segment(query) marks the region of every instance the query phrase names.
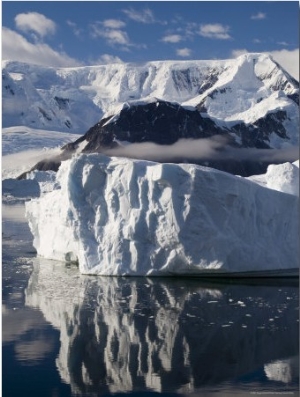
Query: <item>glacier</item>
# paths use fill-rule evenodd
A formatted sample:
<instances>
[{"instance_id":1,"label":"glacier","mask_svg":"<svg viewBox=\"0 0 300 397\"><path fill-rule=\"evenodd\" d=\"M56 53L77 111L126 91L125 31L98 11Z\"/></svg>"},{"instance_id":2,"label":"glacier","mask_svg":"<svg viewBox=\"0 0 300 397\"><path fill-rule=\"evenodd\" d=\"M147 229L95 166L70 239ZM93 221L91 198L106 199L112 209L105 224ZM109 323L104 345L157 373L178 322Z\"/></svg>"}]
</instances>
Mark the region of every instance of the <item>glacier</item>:
<instances>
[{"instance_id":1,"label":"glacier","mask_svg":"<svg viewBox=\"0 0 300 397\"><path fill-rule=\"evenodd\" d=\"M78 263L80 272L84 274L135 276L206 275L259 275L282 274L297 270L299 266L298 207L299 199L291 187L298 179L299 163L288 164L269 167L266 175L252 179L232 175L207 167L188 164L157 163L143 160L109 157L99 154L81 154L63 162L56 176L55 189L26 203L26 215L34 239L33 244L39 256L56 260ZM276 171L279 175L276 181Z\"/></svg>"}]
</instances>

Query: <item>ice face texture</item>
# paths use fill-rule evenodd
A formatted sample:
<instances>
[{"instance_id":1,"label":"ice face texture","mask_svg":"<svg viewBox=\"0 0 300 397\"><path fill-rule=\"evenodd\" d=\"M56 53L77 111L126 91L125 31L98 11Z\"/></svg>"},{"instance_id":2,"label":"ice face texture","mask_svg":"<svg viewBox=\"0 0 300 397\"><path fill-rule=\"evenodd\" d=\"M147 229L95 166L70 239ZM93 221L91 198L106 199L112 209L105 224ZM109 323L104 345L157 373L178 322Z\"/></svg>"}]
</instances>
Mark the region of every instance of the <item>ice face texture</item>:
<instances>
[{"instance_id":1,"label":"ice face texture","mask_svg":"<svg viewBox=\"0 0 300 397\"><path fill-rule=\"evenodd\" d=\"M298 197L262 186L252 181L209 168L188 164L163 164L146 161L107 157L99 154L77 156L63 163L57 175L57 182L60 188L26 204L26 212L38 254L47 258L66 261L78 261L80 272L87 274L112 275L189 275L250 272L258 272L294 269L298 267Z\"/></svg>"}]
</instances>

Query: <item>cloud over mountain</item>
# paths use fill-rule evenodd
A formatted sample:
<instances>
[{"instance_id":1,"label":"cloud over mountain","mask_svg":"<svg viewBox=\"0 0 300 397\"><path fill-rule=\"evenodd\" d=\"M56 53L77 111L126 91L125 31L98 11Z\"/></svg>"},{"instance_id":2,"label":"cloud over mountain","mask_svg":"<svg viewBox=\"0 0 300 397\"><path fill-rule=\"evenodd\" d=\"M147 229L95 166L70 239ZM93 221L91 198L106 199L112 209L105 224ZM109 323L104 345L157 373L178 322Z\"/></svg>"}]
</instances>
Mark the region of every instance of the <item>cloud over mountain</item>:
<instances>
[{"instance_id":1,"label":"cloud over mountain","mask_svg":"<svg viewBox=\"0 0 300 397\"><path fill-rule=\"evenodd\" d=\"M29 12L27 13L21 13L15 16L15 22L16 26L21 32L29 33L33 32L42 38L49 34L54 34L56 30L56 23L42 14L35 12Z\"/></svg>"},{"instance_id":2,"label":"cloud over mountain","mask_svg":"<svg viewBox=\"0 0 300 397\"><path fill-rule=\"evenodd\" d=\"M204 24L200 26L199 34L204 37L214 39L227 40L232 38L229 34L230 27L217 23L213 24Z\"/></svg>"},{"instance_id":3,"label":"cloud over mountain","mask_svg":"<svg viewBox=\"0 0 300 397\"><path fill-rule=\"evenodd\" d=\"M281 49L283 50L272 51L266 52L266 53L271 55L274 59L277 62L293 77L298 81L299 81L299 48L297 48L293 50ZM232 51L232 55L234 58L239 56L250 52L246 49L237 49Z\"/></svg>"},{"instance_id":4,"label":"cloud over mountain","mask_svg":"<svg viewBox=\"0 0 300 397\"><path fill-rule=\"evenodd\" d=\"M83 64L76 59L72 58L65 53L56 51L47 44L43 43L32 43L23 36L9 28L3 27L2 30L2 59L11 59L45 66L60 67L79 66Z\"/></svg>"}]
</instances>

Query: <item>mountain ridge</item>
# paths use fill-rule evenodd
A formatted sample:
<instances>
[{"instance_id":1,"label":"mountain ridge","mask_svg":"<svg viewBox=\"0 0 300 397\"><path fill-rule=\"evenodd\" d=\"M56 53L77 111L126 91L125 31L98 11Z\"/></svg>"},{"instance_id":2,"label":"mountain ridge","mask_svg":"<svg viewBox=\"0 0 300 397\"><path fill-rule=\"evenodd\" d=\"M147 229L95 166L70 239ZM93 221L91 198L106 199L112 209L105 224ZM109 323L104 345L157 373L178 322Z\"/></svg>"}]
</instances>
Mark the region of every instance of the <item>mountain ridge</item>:
<instances>
[{"instance_id":1,"label":"mountain ridge","mask_svg":"<svg viewBox=\"0 0 300 397\"><path fill-rule=\"evenodd\" d=\"M128 144L147 143L170 146L183 139L208 139L220 136L225 139L227 147L249 149L283 149L294 148L299 145L299 83L267 54L243 54L235 60L191 61L154 61L138 65L130 64L117 64L68 68L50 68L8 61L3 61L3 128L12 123L25 125L80 134L79 138L62 148L61 155L51 161L38 164L37 169L57 169L61 161L73 155L81 153L105 152ZM215 162L214 156L207 165L245 176L265 171L268 163L252 157L250 166L233 158ZM207 158L187 156L183 153L173 161L187 162L199 159L206 164Z\"/></svg>"},{"instance_id":2,"label":"mountain ridge","mask_svg":"<svg viewBox=\"0 0 300 397\"><path fill-rule=\"evenodd\" d=\"M287 120L294 118L297 107L296 103L299 93L299 83L294 79L269 56L262 54L245 54L234 60L164 61L154 61L141 64L118 64L64 68L45 67L10 61L2 61L3 90L2 94L3 112L3 127L18 125L84 134L89 128L103 118L116 113L116 109L126 102L138 101L154 97L170 102L176 102L187 108L197 109L202 114L213 119L220 127L240 122L253 123L268 112L275 112L279 109L289 108L287 116L286 129L290 131L298 127L297 120ZM297 137L293 141L297 142Z\"/></svg>"}]
</instances>

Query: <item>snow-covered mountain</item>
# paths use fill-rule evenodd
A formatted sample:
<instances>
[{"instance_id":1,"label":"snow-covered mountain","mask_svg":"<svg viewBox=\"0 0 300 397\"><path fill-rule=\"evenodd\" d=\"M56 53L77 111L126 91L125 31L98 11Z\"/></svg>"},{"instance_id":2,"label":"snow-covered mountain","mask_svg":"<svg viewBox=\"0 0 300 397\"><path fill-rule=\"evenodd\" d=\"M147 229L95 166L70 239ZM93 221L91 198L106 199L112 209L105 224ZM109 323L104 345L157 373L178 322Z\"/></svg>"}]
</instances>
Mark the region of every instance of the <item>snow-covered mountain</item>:
<instances>
[{"instance_id":1,"label":"snow-covered mountain","mask_svg":"<svg viewBox=\"0 0 300 397\"><path fill-rule=\"evenodd\" d=\"M271 57L264 54L245 54L236 59L207 61L160 61L141 64L116 64L69 68L55 68L32 65L13 61L2 61L3 90L2 95L3 117L3 128L17 125L83 134L101 119L118 114L126 103L131 104L141 100L149 101L152 97L169 102L175 102L189 109L197 109L203 117L209 118L221 128L231 128L238 143L243 140L242 133L246 126L251 126L252 135L265 133L261 129L267 129L267 139L271 147L280 147L287 143L295 145L299 142L298 132L299 120L298 104L299 92L299 83L277 64Z\"/></svg>"}]
</instances>

